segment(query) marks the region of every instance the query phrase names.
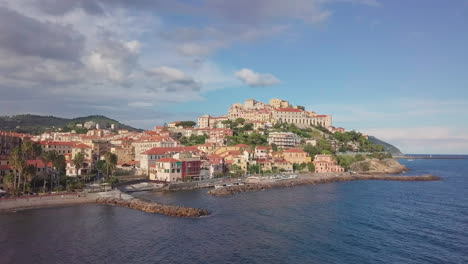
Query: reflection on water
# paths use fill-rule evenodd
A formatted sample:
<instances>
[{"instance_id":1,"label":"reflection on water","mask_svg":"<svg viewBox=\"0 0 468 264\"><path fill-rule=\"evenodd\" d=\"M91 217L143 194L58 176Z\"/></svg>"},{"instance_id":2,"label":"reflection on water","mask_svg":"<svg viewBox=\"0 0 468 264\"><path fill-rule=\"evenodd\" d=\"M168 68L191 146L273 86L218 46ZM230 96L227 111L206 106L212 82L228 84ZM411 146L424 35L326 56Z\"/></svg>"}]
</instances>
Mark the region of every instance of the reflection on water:
<instances>
[{"instance_id":1,"label":"reflection on water","mask_svg":"<svg viewBox=\"0 0 468 264\"><path fill-rule=\"evenodd\" d=\"M465 160L415 160L406 164L414 170L409 173L431 173L445 177L441 182L393 182L371 181L337 183L270 190L243 194L227 197L215 197L207 195L206 190L160 193L140 193L139 196L159 202L210 209L213 215L199 219L183 219L151 214L125 208L97 205L90 205L32 210L0 215L0 263L238 263L468 263L468 231L466 221L468 214L468 171Z\"/></svg>"}]
</instances>

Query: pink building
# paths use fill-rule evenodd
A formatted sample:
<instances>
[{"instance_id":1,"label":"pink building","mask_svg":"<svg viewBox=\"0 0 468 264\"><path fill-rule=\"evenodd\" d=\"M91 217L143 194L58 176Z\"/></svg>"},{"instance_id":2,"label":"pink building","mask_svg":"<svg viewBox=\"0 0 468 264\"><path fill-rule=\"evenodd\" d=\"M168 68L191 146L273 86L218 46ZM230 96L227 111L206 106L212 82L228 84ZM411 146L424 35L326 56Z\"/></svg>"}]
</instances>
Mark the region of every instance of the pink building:
<instances>
[{"instance_id":1,"label":"pink building","mask_svg":"<svg viewBox=\"0 0 468 264\"><path fill-rule=\"evenodd\" d=\"M329 173L344 172L344 168L339 165L338 164L335 158L331 155L315 155L314 161L313 161L315 168L315 172L318 173Z\"/></svg>"}]
</instances>

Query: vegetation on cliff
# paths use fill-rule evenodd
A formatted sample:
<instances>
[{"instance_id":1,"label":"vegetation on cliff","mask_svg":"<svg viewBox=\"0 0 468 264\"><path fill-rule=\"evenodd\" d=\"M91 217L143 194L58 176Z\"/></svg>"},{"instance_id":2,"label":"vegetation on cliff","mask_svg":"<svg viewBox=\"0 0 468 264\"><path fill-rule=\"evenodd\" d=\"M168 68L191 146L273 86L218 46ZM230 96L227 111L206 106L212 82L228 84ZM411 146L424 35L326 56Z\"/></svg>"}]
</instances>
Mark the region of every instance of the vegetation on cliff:
<instances>
[{"instance_id":1,"label":"vegetation on cliff","mask_svg":"<svg viewBox=\"0 0 468 264\"><path fill-rule=\"evenodd\" d=\"M0 130L5 131L11 131L21 133L39 134L46 131L55 130L60 128L64 131L68 131L74 129L76 124L80 123L82 124L86 122L91 121L98 123L106 127L115 124L120 129L127 129L135 132L137 129L119 122L113 119L99 115L93 115L84 117L70 118L64 118L52 116L46 116L26 114L24 115L4 116L0 116ZM86 132L83 128L80 132Z\"/></svg>"}]
</instances>

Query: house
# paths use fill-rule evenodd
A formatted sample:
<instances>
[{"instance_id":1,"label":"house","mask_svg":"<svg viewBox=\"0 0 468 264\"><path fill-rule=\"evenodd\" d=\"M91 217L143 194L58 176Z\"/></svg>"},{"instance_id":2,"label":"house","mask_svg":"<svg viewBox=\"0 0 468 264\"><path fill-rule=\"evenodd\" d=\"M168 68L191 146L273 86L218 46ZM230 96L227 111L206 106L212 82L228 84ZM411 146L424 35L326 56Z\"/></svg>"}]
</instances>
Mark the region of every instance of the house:
<instances>
[{"instance_id":1,"label":"house","mask_svg":"<svg viewBox=\"0 0 468 264\"><path fill-rule=\"evenodd\" d=\"M256 146L254 154L255 158L265 159L266 158L269 156L270 156L271 151L271 147L263 146Z\"/></svg>"},{"instance_id":2,"label":"house","mask_svg":"<svg viewBox=\"0 0 468 264\"><path fill-rule=\"evenodd\" d=\"M311 157L309 157L309 154L301 149L295 148L291 149L289 149L284 151L283 154L282 153L284 159L289 162L295 164L293 163L299 164L311 162Z\"/></svg>"},{"instance_id":3,"label":"house","mask_svg":"<svg viewBox=\"0 0 468 264\"><path fill-rule=\"evenodd\" d=\"M74 142L66 141L41 141L40 144L42 148L42 150L46 152L50 151L54 151L58 154L62 154L62 155L73 152L72 151L72 149L75 144Z\"/></svg>"},{"instance_id":4,"label":"house","mask_svg":"<svg viewBox=\"0 0 468 264\"><path fill-rule=\"evenodd\" d=\"M316 155L313 162L315 167L315 172L318 173L332 173L343 172L345 171L343 167L339 165L338 164L336 160L332 155L327 155L323 154L321 155Z\"/></svg>"},{"instance_id":5,"label":"house","mask_svg":"<svg viewBox=\"0 0 468 264\"><path fill-rule=\"evenodd\" d=\"M163 158L156 161L154 165L151 166L149 176L150 180L154 180L170 182L182 181L182 161L174 158Z\"/></svg>"},{"instance_id":6,"label":"house","mask_svg":"<svg viewBox=\"0 0 468 264\"><path fill-rule=\"evenodd\" d=\"M199 156L195 156L191 154L193 153L187 152L181 152L176 154L172 157L174 158L181 161L182 163L182 178L183 180L188 179L198 179L200 178L201 166L201 160Z\"/></svg>"},{"instance_id":7,"label":"house","mask_svg":"<svg viewBox=\"0 0 468 264\"><path fill-rule=\"evenodd\" d=\"M150 167L154 165L156 161L163 158L167 158L171 157L176 154L182 152L188 152L196 156L203 154L196 146L190 146L188 147L184 147L160 148L158 147L150 149L141 154L140 164L140 168L145 171L148 171Z\"/></svg>"},{"instance_id":8,"label":"house","mask_svg":"<svg viewBox=\"0 0 468 264\"><path fill-rule=\"evenodd\" d=\"M274 144L278 146L280 148L286 149L295 147L300 144L301 139L297 134L290 132L270 132L268 138L268 144Z\"/></svg>"}]
</instances>

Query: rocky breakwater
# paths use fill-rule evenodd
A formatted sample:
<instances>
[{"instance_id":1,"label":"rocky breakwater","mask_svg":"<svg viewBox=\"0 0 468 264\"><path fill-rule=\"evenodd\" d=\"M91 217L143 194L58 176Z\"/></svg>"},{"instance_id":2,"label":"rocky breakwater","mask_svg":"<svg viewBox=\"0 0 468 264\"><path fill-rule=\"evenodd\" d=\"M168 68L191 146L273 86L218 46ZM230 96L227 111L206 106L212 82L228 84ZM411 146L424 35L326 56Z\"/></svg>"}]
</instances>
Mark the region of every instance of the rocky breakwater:
<instances>
[{"instance_id":1,"label":"rocky breakwater","mask_svg":"<svg viewBox=\"0 0 468 264\"><path fill-rule=\"evenodd\" d=\"M136 198L130 199L125 199L113 197L101 197L96 199L96 202L100 204L114 205L143 211L145 212L162 214L170 216L179 217L199 217L209 215L210 213L208 210L202 209L183 207L170 205L166 205L154 202Z\"/></svg>"},{"instance_id":2,"label":"rocky breakwater","mask_svg":"<svg viewBox=\"0 0 468 264\"><path fill-rule=\"evenodd\" d=\"M397 181L434 181L439 180L442 178L432 175L410 176L394 176L378 174L374 175L366 174L353 175L347 174L336 176L311 176L306 178L302 178L264 183L250 184L213 189L208 192L210 195L219 196L227 196L243 192L248 192L257 191L274 188L287 187L310 184L319 184L337 182L361 180L374 180Z\"/></svg>"}]
</instances>

